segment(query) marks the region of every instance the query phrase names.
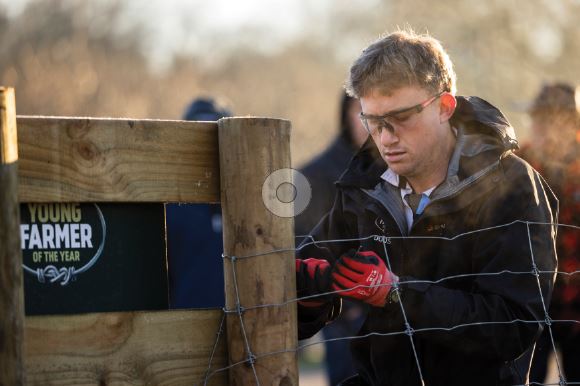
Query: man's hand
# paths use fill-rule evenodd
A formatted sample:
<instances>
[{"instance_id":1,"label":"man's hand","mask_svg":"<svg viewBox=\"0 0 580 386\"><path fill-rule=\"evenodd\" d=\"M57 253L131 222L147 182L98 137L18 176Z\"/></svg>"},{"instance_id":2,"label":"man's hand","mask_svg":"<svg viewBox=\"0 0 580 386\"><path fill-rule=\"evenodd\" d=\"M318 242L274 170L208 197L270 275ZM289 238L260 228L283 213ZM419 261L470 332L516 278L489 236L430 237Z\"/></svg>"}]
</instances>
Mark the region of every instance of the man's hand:
<instances>
[{"instance_id":1,"label":"man's hand","mask_svg":"<svg viewBox=\"0 0 580 386\"><path fill-rule=\"evenodd\" d=\"M353 298L367 303L377 307L381 307L385 305L388 294L393 284L398 282L398 277L388 270L385 264L379 256L371 251L364 251L358 252L354 250L350 250L347 254L342 256L337 262L332 271L332 289L340 292L340 296Z\"/></svg>"},{"instance_id":2,"label":"man's hand","mask_svg":"<svg viewBox=\"0 0 580 386\"><path fill-rule=\"evenodd\" d=\"M306 297L332 291L330 286L331 282L331 271L329 262L323 259L310 258L306 259L296 259L297 297ZM329 301L328 297L316 297L302 300L299 300L299 304L308 307L319 307Z\"/></svg>"}]
</instances>

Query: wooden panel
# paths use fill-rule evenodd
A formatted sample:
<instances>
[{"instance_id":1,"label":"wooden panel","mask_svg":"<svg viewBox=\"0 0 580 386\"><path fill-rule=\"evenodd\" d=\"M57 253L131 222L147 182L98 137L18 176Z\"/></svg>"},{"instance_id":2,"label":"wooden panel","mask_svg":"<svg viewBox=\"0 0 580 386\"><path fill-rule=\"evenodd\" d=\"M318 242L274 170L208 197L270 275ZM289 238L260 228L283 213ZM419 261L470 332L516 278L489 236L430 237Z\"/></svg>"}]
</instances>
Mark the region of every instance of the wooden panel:
<instances>
[{"instance_id":1,"label":"wooden panel","mask_svg":"<svg viewBox=\"0 0 580 386\"><path fill-rule=\"evenodd\" d=\"M26 318L25 345L25 360L27 383L31 385L188 385L202 385L223 312L219 310L189 310L181 311L118 313L103 313L68 316L39 316ZM225 333L221 337L213 362L212 370L224 367L226 360ZM208 385L226 385L227 370L216 374L209 380Z\"/></svg>"},{"instance_id":2,"label":"wooden panel","mask_svg":"<svg viewBox=\"0 0 580 386\"><path fill-rule=\"evenodd\" d=\"M203 122L48 117L30 117L18 116L17 121L20 162L19 169L19 202L219 202L219 165L217 127L216 122Z\"/></svg>"}]
</instances>

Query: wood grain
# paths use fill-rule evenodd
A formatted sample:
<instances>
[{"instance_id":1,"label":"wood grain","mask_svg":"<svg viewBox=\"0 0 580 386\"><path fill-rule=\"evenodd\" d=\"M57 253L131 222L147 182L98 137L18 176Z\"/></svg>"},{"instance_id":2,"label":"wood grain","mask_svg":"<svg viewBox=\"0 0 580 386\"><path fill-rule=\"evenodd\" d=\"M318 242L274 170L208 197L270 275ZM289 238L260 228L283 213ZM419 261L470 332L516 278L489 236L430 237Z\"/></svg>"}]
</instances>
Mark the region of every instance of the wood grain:
<instances>
[{"instance_id":1,"label":"wood grain","mask_svg":"<svg viewBox=\"0 0 580 386\"><path fill-rule=\"evenodd\" d=\"M22 364L22 352L24 316L23 294L19 224L20 224L19 206L17 194L18 180L18 157L14 90L9 88L0 88L0 386L16 386L24 384L24 374Z\"/></svg>"},{"instance_id":2,"label":"wood grain","mask_svg":"<svg viewBox=\"0 0 580 386\"><path fill-rule=\"evenodd\" d=\"M268 211L262 199L262 186L270 174L279 169L290 167L290 121L262 118L227 118L219 121L219 136L221 175L221 189L224 232L224 251L227 256L246 256L264 253L264 255L235 260L224 259L224 271L226 290L226 308L235 311L239 292L240 306L247 308L258 305L281 304L295 297L296 292L294 255L291 251L285 252L267 253L277 249L294 249L293 217L279 217ZM295 351L263 357L264 354L295 349L297 345L296 304L291 302L285 305L245 310L242 315L243 327L237 313L231 313L227 316L229 364L234 364L248 359L252 355L256 356L255 369L260 384L278 386L298 385L298 371ZM248 363L231 367L229 379L231 385L247 386L257 384L252 367Z\"/></svg>"},{"instance_id":3,"label":"wood grain","mask_svg":"<svg viewBox=\"0 0 580 386\"><path fill-rule=\"evenodd\" d=\"M219 202L219 168L217 126L216 122L202 122L114 119L46 117L32 117L18 116L17 120L18 126L18 143L20 156L19 181L19 198L21 202Z\"/></svg>"},{"instance_id":4,"label":"wood grain","mask_svg":"<svg viewBox=\"0 0 580 386\"><path fill-rule=\"evenodd\" d=\"M210 356L223 313L221 310L188 310L183 311L100 313L66 316L35 316L26 318L26 330L25 349L27 380L29 385L174 385L203 385ZM226 361L224 332L219 342L213 362L212 369L224 367ZM209 380L208 385L226 385L226 371L214 374Z\"/></svg>"}]
</instances>

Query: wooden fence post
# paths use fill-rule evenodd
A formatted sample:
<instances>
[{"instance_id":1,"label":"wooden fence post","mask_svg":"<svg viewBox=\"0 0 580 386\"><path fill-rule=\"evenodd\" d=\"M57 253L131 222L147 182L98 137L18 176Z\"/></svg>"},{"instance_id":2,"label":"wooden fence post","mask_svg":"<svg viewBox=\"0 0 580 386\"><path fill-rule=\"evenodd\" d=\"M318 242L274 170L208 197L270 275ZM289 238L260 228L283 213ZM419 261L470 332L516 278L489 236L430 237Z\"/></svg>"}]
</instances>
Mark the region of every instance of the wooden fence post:
<instances>
[{"instance_id":1,"label":"wooden fence post","mask_svg":"<svg viewBox=\"0 0 580 386\"><path fill-rule=\"evenodd\" d=\"M24 385L24 377L22 355L24 316L22 272L22 265L19 228L20 220L17 187L18 160L15 103L14 89L0 87L0 386Z\"/></svg>"},{"instance_id":2,"label":"wooden fence post","mask_svg":"<svg viewBox=\"0 0 580 386\"><path fill-rule=\"evenodd\" d=\"M290 168L290 121L262 118L225 118L218 122L224 241L224 268L227 310L236 310L239 302L241 314L229 312L227 318L228 355L230 366L244 360L229 370L230 385L244 386L257 384L264 385L287 386L298 385L298 373L295 349L297 345L296 302L282 304L295 296L294 240L293 217L277 217L267 209L262 199L262 186L269 175L276 170ZM269 253L280 248L289 251ZM259 305L274 305L269 307L251 308ZM263 355L274 352L283 352L273 355Z\"/></svg>"}]
</instances>

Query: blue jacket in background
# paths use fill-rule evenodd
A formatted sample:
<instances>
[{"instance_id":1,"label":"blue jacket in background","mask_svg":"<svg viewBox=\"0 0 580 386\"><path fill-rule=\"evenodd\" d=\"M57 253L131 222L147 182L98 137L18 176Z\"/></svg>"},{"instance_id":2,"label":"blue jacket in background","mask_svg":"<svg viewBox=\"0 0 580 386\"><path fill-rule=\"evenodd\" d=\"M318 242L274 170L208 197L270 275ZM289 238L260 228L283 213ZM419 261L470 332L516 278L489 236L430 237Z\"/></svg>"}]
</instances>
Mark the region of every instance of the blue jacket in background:
<instances>
[{"instance_id":1,"label":"blue jacket in background","mask_svg":"<svg viewBox=\"0 0 580 386\"><path fill-rule=\"evenodd\" d=\"M222 255L223 249L221 214L221 204L167 204L166 208L168 263L171 308L215 308L224 306L224 284Z\"/></svg>"},{"instance_id":2,"label":"blue jacket in background","mask_svg":"<svg viewBox=\"0 0 580 386\"><path fill-rule=\"evenodd\" d=\"M222 255L223 247L221 204L166 204L166 211L168 268L169 276L169 302L171 308L215 308L224 306L224 284ZM191 121L216 121L232 114L226 109L218 106L212 98L201 97L193 100L184 113L183 119Z\"/></svg>"}]
</instances>

